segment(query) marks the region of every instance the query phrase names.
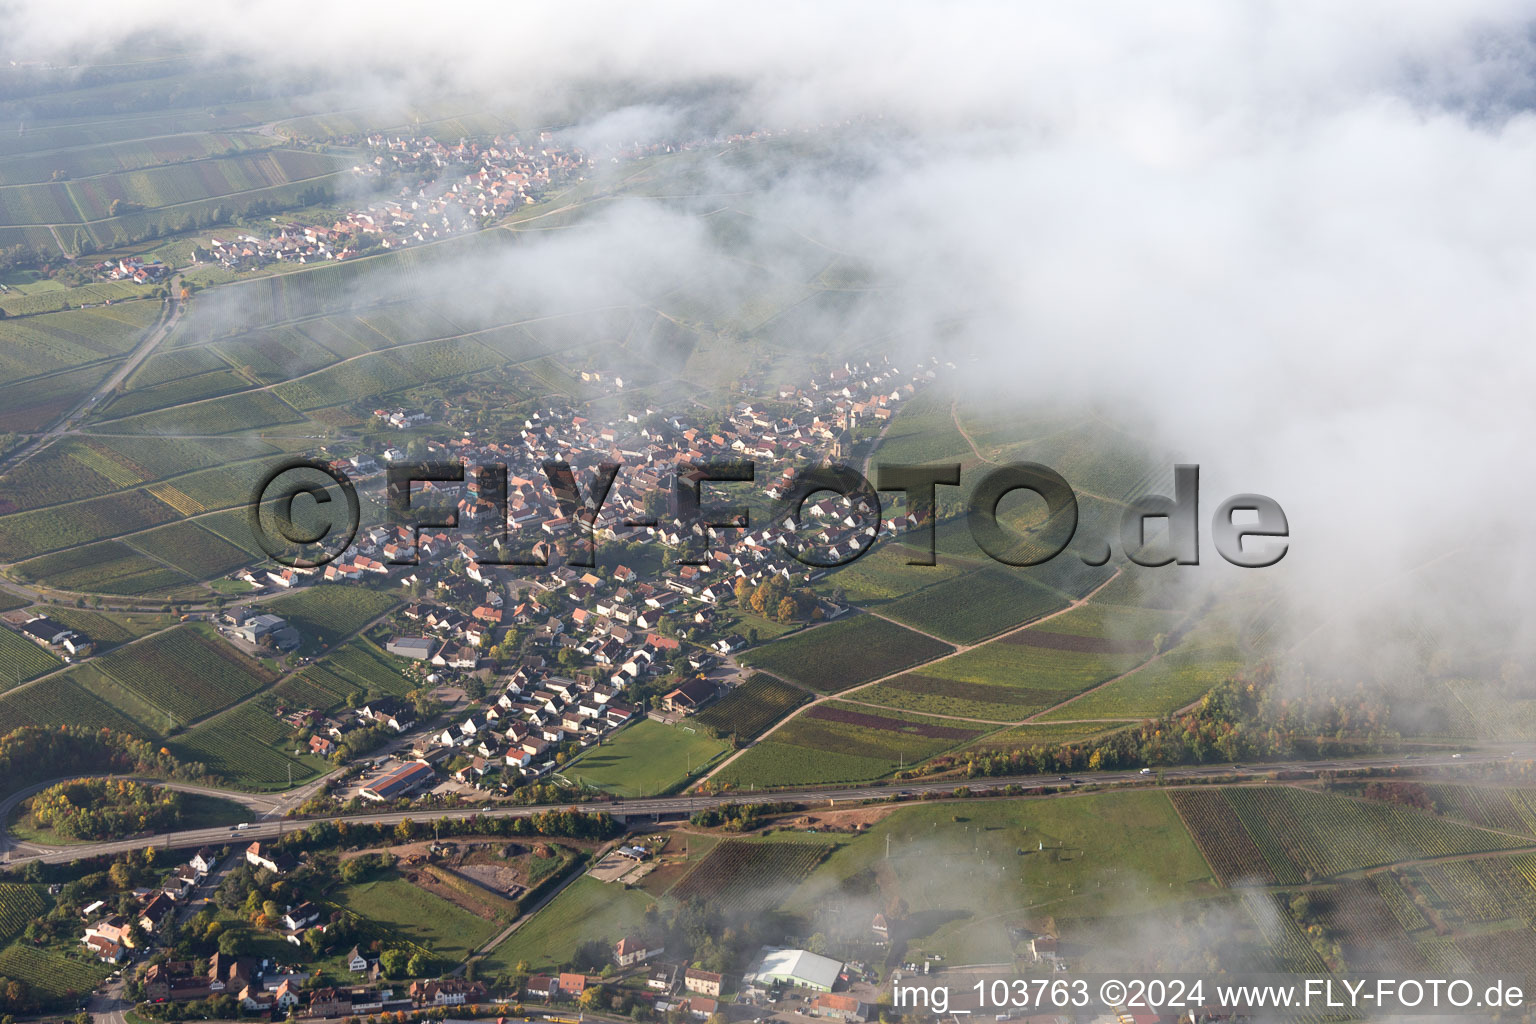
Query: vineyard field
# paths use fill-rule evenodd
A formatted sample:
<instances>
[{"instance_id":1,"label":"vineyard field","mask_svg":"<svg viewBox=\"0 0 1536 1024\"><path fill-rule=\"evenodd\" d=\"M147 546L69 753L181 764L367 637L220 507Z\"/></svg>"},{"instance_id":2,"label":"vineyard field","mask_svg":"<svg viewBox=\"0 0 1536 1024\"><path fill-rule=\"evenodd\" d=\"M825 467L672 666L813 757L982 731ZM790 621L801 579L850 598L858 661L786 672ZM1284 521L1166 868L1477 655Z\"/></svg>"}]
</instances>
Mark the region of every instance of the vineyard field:
<instances>
[{"instance_id":1,"label":"vineyard field","mask_svg":"<svg viewBox=\"0 0 1536 1024\"><path fill-rule=\"evenodd\" d=\"M765 673L756 673L716 702L694 717L698 725L714 730L723 735L734 734L741 739L747 740L755 738L795 708L809 700L811 695L802 689L779 680Z\"/></svg>"},{"instance_id":2,"label":"vineyard field","mask_svg":"<svg viewBox=\"0 0 1536 1024\"><path fill-rule=\"evenodd\" d=\"M397 603L395 597L355 584L340 583L312 586L278 598L267 605L270 611L285 618L303 634L306 651L324 649L346 635L354 632L387 611Z\"/></svg>"},{"instance_id":3,"label":"vineyard field","mask_svg":"<svg viewBox=\"0 0 1536 1024\"><path fill-rule=\"evenodd\" d=\"M4 626L0 626L0 690L10 688L61 666L61 660L20 633Z\"/></svg>"},{"instance_id":4,"label":"vineyard field","mask_svg":"<svg viewBox=\"0 0 1536 1024\"><path fill-rule=\"evenodd\" d=\"M76 666L45 680L0 694L0 734L28 725L49 726L63 724L75 724L141 734L147 732L139 724L80 685L80 681L88 673L96 671L95 665Z\"/></svg>"},{"instance_id":5,"label":"vineyard field","mask_svg":"<svg viewBox=\"0 0 1536 1024\"><path fill-rule=\"evenodd\" d=\"M8 942L22 933L31 921L44 915L48 908L48 902L39 887L34 885L4 882L0 884L0 944Z\"/></svg>"},{"instance_id":6,"label":"vineyard field","mask_svg":"<svg viewBox=\"0 0 1536 1024\"><path fill-rule=\"evenodd\" d=\"M314 765L322 762L292 757L277 748L285 745L292 731L260 706L245 704L202 724L175 739L169 746L181 759L201 762L233 784L252 789L285 789L290 777L295 785L308 781L318 773Z\"/></svg>"},{"instance_id":7,"label":"vineyard field","mask_svg":"<svg viewBox=\"0 0 1536 1024\"><path fill-rule=\"evenodd\" d=\"M951 652L953 647L872 615L856 615L826 625L796 633L742 654L741 661L824 694L838 692L852 686L891 674Z\"/></svg>"},{"instance_id":8,"label":"vineyard field","mask_svg":"<svg viewBox=\"0 0 1536 1024\"><path fill-rule=\"evenodd\" d=\"M761 913L780 904L793 890L827 855L829 848L818 844L729 840L718 845L669 891L669 895L680 902L697 900L730 914L749 915Z\"/></svg>"},{"instance_id":9,"label":"vineyard field","mask_svg":"<svg viewBox=\"0 0 1536 1024\"><path fill-rule=\"evenodd\" d=\"M195 579L206 579L226 574L251 562L248 554L194 522L184 522L170 524L135 536L131 540L132 546L179 569Z\"/></svg>"},{"instance_id":10,"label":"vineyard field","mask_svg":"<svg viewBox=\"0 0 1536 1024\"><path fill-rule=\"evenodd\" d=\"M178 724L185 725L253 693L273 680L273 672L238 653L233 647L204 628L188 624L116 650L99 660L99 667L150 704L173 717Z\"/></svg>"},{"instance_id":11,"label":"vineyard field","mask_svg":"<svg viewBox=\"0 0 1536 1024\"><path fill-rule=\"evenodd\" d=\"M1223 795L1218 790L1202 789L1172 790L1169 796L1217 879L1228 887L1245 883L1274 884L1276 879L1266 860Z\"/></svg>"},{"instance_id":12,"label":"vineyard field","mask_svg":"<svg viewBox=\"0 0 1536 1024\"><path fill-rule=\"evenodd\" d=\"M55 949L40 949L18 942L0 952L0 976L23 981L35 991L43 993L55 1001L64 1001L89 992L111 972L111 966L87 957L83 952L67 954Z\"/></svg>"},{"instance_id":13,"label":"vineyard field","mask_svg":"<svg viewBox=\"0 0 1536 1024\"><path fill-rule=\"evenodd\" d=\"M1297 884L1311 877L1325 877L1408 859L1503 850L1525 846L1530 842L1468 826L1403 807L1367 802L1289 787L1262 788L1238 787L1221 790L1282 884Z\"/></svg>"}]
</instances>

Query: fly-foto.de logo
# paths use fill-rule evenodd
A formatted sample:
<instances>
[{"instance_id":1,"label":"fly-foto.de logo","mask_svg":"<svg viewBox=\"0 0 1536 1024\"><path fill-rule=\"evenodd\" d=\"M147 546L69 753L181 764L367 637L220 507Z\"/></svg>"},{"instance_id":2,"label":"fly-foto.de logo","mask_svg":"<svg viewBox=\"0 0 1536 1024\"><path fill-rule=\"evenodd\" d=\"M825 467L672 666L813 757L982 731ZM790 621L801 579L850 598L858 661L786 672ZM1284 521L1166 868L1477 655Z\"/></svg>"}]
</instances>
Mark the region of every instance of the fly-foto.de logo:
<instances>
[{"instance_id":1,"label":"fly-foto.de logo","mask_svg":"<svg viewBox=\"0 0 1536 1024\"><path fill-rule=\"evenodd\" d=\"M617 462L598 463L584 488L570 463L551 461L540 464L558 515L539 518L544 537L512 513L508 465L428 462L390 464L385 473L386 525L408 533L410 542L385 560L394 565L417 565L421 531L461 528L459 505L442 511L422 507L422 487L441 493L470 485L481 544L476 557L481 566L549 566L547 538L556 532L570 537L565 563L594 568L599 527L657 531L664 523L677 565L705 565L721 530L753 531L748 508L704 500L703 485L753 484L760 478L752 461L679 462L662 485L665 502L658 512L605 515L605 506L626 466ZM1020 567L1044 564L1069 551L1093 567L1110 561L1116 541L1127 560L1144 567L1201 563L1199 465L1176 465L1173 496L1145 494L1127 503L1110 537L1079 537L1079 502L1069 482L1048 466L1023 462L987 468L966 494L958 513L978 549L999 563ZM961 465L876 465L874 483L851 466L822 464L775 476L766 530L784 554L810 567L831 568L851 563L868 552L883 528L896 527L909 548L908 566L936 566L938 489L961 486ZM247 521L263 551L282 564L307 568L323 565L342 555L356 538L362 510L354 483L332 464L295 458L273 468L252 492ZM1289 550L1289 522L1279 503L1264 495L1243 493L1221 500L1210 519L1210 538L1219 556L1235 566L1257 568L1276 565ZM1043 520L1022 534L1000 523L999 508L1004 498L1024 491L1045 503ZM840 499L835 523L823 524L806 519L805 505L826 495ZM882 519L881 492L904 494L905 513L891 524Z\"/></svg>"}]
</instances>

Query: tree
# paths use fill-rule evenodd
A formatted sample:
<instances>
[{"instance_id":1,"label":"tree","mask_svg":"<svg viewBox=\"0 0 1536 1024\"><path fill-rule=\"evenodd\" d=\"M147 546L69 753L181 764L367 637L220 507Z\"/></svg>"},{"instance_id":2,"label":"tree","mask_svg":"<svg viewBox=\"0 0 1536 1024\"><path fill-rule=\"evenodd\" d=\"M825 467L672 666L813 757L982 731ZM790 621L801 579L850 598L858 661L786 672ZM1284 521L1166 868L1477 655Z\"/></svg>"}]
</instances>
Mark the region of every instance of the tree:
<instances>
[{"instance_id":1,"label":"tree","mask_svg":"<svg viewBox=\"0 0 1536 1024\"><path fill-rule=\"evenodd\" d=\"M411 963L411 956L407 950L396 948L392 948L381 953L379 959L381 968L386 976L392 979L396 979L406 977Z\"/></svg>"},{"instance_id":2,"label":"tree","mask_svg":"<svg viewBox=\"0 0 1536 1024\"><path fill-rule=\"evenodd\" d=\"M222 932L218 937L218 951L225 956L240 956L245 954L248 948L247 933L242 929L230 929Z\"/></svg>"},{"instance_id":3,"label":"tree","mask_svg":"<svg viewBox=\"0 0 1536 1024\"><path fill-rule=\"evenodd\" d=\"M407 970L411 977L425 977L436 973L436 964L427 954L419 952L409 958Z\"/></svg>"},{"instance_id":4,"label":"tree","mask_svg":"<svg viewBox=\"0 0 1536 1024\"><path fill-rule=\"evenodd\" d=\"M585 1010L597 1010L601 1005L602 989L595 984L584 989L579 998L579 1005Z\"/></svg>"},{"instance_id":5,"label":"tree","mask_svg":"<svg viewBox=\"0 0 1536 1024\"><path fill-rule=\"evenodd\" d=\"M578 946L572 956L572 966L580 971L596 970L608 962L610 955L610 949L608 944L601 940L593 939L585 942Z\"/></svg>"}]
</instances>

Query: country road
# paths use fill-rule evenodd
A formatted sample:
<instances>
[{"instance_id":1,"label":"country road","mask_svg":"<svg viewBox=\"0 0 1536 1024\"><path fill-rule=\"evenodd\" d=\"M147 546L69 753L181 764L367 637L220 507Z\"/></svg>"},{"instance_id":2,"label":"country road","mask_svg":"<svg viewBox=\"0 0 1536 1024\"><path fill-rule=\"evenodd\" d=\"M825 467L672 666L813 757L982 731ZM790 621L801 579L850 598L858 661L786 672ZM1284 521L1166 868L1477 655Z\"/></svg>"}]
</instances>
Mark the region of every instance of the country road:
<instances>
[{"instance_id":1,"label":"country road","mask_svg":"<svg viewBox=\"0 0 1536 1024\"><path fill-rule=\"evenodd\" d=\"M781 799L810 804L853 802L902 795L944 794L964 786L974 795L1000 794L1009 784L1063 789L1083 785L1102 787L1162 787L1220 778L1254 778L1273 771L1320 773L1348 770L1393 768L1416 772L1426 769L1458 770L1481 765L1536 759L1536 743L1474 749L1464 753L1396 754L1361 758L1169 767L1146 776L1139 770L1076 773L1054 779L1043 775L862 785L845 787L830 786L760 792L733 791L721 794L671 796L574 805L569 803L522 806L489 806L438 811L424 808L356 815L336 815L312 819L266 818L239 830L227 827L202 828L146 835L115 841L59 847L28 846L25 850L7 850L7 863L20 864L33 860L54 863L95 856L116 854L149 846L180 849L239 841L272 839L316 821L395 824L403 820L460 820L472 817L524 817L554 809L604 810L623 820L682 815L723 804L763 799Z\"/></svg>"}]
</instances>

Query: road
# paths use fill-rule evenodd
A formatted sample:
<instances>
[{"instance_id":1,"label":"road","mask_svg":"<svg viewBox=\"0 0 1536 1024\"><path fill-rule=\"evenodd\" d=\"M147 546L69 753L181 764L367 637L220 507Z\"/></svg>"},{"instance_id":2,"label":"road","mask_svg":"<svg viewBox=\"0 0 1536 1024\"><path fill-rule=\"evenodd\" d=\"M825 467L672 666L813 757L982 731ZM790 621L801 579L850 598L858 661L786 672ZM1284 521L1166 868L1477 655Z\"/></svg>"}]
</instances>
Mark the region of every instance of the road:
<instances>
[{"instance_id":1,"label":"road","mask_svg":"<svg viewBox=\"0 0 1536 1024\"><path fill-rule=\"evenodd\" d=\"M306 819L269 818L252 822L242 831L226 827L190 829L114 841L52 848L34 845L14 849L10 863L24 863L33 860L55 863L102 855L113 855L150 846L179 849L276 838L318 820L392 824L405 820L462 819L478 815L493 817L523 817L549 810L572 808L609 812L624 820L683 815L725 803L780 799L809 804L855 802L899 794L948 793L960 785L981 796L1014 784L1030 787L1070 785L1050 776L1029 775L1016 777L835 787L814 787L758 793L734 791L723 794L673 796L576 805L489 806L439 810L429 808ZM1431 768L1452 769L1503 762L1536 759L1536 744L1472 750L1462 754L1386 755L1354 759L1253 763L1235 769L1230 764L1174 767L1160 770L1150 777L1136 770L1073 774L1070 782L1101 787L1163 786L1216 777L1256 777L1272 771L1308 772L1315 775L1331 771L1397 768L1418 771Z\"/></svg>"},{"instance_id":2,"label":"road","mask_svg":"<svg viewBox=\"0 0 1536 1024\"><path fill-rule=\"evenodd\" d=\"M133 1003L124 997L125 980L121 978L109 982L106 986L92 994L88 1004L88 1009L97 1024L126 1024L125 1012L132 1009Z\"/></svg>"},{"instance_id":3,"label":"road","mask_svg":"<svg viewBox=\"0 0 1536 1024\"><path fill-rule=\"evenodd\" d=\"M317 792L340 768L300 787L281 794L253 794L179 782L170 782L139 776L114 776L152 783L171 790L220 798L244 805L251 811L253 820L280 818ZM42 781L21 789L0 801L0 823L8 823L17 806L32 795L57 783L78 778L109 777L101 773L69 775ZM0 836L0 863L19 862L29 858L10 856L14 850L32 853L59 851L80 851L80 845L59 847L23 842L5 834Z\"/></svg>"}]
</instances>

